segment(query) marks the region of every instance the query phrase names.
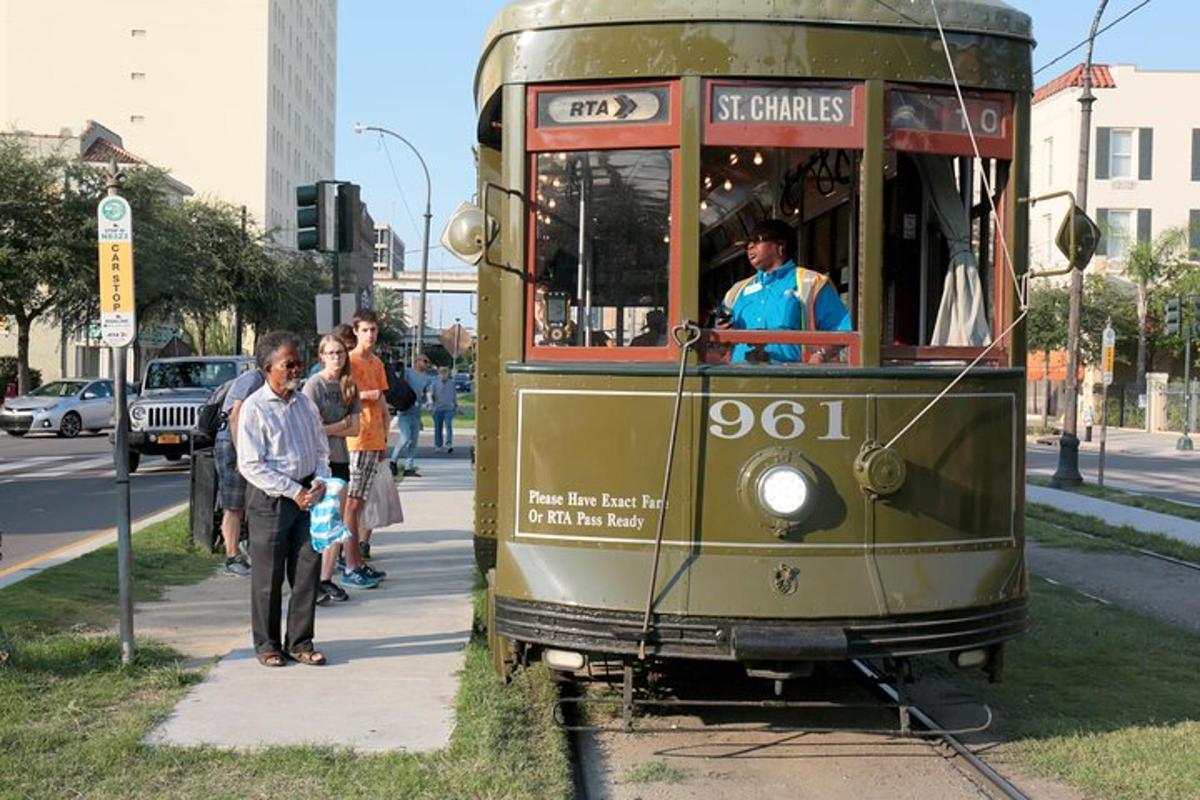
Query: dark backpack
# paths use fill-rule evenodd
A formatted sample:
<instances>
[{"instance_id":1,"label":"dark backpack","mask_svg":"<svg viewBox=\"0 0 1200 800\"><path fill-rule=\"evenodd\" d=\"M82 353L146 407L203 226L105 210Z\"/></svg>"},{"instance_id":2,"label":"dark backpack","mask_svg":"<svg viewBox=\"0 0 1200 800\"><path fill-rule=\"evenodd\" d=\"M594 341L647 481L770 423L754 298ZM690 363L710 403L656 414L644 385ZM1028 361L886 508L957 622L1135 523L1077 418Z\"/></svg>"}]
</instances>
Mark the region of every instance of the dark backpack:
<instances>
[{"instance_id":1,"label":"dark backpack","mask_svg":"<svg viewBox=\"0 0 1200 800\"><path fill-rule=\"evenodd\" d=\"M418 399L415 392L406 379L403 366L398 369L387 369L388 387L385 396L387 402L394 410L402 412L411 409Z\"/></svg>"},{"instance_id":2,"label":"dark backpack","mask_svg":"<svg viewBox=\"0 0 1200 800\"><path fill-rule=\"evenodd\" d=\"M222 411L225 399L232 385L238 379L235 377L226 381L214 390L198 412L195 424L195 430L207 436L210 440L215 439L216 433L228 426L228 415Z\"/></svg>"}]
</instances>

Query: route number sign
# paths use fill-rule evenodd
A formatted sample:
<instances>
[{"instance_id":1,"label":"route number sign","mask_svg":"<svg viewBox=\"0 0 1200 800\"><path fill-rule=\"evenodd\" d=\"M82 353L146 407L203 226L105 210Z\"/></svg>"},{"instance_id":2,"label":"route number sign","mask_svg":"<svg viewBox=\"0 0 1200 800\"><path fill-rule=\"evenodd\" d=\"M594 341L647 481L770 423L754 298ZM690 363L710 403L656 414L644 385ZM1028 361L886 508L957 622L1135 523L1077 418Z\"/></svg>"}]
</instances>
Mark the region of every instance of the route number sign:
<instances>
[{"instance_id":1,"label":"route number sign","mask_svg":"<svg viewBox=\"0 0 1200 800\"><path fill-rule=\"evenodd\" d=\"M132 213L128 202L119 196L109 196L102 199L97 207L101 330L101 340L110 347L123 347L132 344L136 334L136 324L134 298L134 278L132 236Z\"/></svg>"}]
</instances>

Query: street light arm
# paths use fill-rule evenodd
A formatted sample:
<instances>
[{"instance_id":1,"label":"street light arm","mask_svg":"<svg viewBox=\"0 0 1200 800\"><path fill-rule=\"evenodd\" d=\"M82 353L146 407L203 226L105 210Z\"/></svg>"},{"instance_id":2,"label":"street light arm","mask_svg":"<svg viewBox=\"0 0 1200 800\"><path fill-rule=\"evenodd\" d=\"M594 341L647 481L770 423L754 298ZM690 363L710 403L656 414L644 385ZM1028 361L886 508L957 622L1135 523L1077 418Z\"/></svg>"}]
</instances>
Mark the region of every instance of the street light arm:
<instances>
[{"instance_id":1,"label":"street light arm","mask_svg":"<svg viewBox=\"0 0 1200 800\"><path fill-rule=\"evenodd\" d=\"M362 133L368 131L373 131L382 134L387 134L401 141L414 153L422 167L426 181L427 187L427 203L426 207L428 211L431 206L431 181L430 174L425 161L418 150L409 140L392 130L377 126L370 126L359 123L355 125L355 132Z\"/></svg>"}]
</instances>

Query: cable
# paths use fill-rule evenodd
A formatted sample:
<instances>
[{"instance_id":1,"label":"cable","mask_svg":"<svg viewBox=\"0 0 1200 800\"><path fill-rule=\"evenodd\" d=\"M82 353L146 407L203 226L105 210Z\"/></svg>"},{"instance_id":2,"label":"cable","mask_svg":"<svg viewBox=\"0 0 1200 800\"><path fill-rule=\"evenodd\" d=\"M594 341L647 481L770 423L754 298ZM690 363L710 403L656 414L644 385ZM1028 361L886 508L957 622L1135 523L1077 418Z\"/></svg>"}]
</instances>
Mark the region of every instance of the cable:
<instances>
[{"instance_id":1,"label":"cable","mask_svg":"<svg viewBox=\"0 0 1200 800\"><path fill-rule=\"evenodd\" d=\"M392 173L394 181L413 228L415 234L418 239L422 237L421 231L410 208L398 177L395 166L385 139L381 131L378 135L380 145L384 152Z\"/></svg>"},{"instance_id":2,"label":"cable","mask_svg":"<svg viewBox=\"0 0 1200 800\"><path fill-rule=\"evenodd\" d=\"M1032 75L1036 75L1057 63L1087 44L1089 40L1086 38L1079 43L1044 65L1036 69ZM1107 31L1142 8L1149 4L1152 0L1143 0L1142 2L1097 31L1097 36Z\"/></svg>"}]
</instances>

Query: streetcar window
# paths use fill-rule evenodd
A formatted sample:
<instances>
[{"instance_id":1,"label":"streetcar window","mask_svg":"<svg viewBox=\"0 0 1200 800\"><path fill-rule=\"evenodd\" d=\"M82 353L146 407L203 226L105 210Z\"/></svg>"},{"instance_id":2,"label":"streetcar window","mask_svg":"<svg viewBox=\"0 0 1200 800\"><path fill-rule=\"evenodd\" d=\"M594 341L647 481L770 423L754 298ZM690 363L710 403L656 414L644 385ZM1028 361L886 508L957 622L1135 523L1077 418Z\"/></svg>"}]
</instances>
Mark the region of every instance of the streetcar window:
<instances>
[{"instance_id":1,"label":"streetcar window","mask_svg":"<svg viewBox=\"0 0 1200 800\"><path fill-rule=\"evenodd\" d=\"M617 347L665 346L669 305L672 151L665 149L636 149L540 153L535 158L536 202L534 276L533 346Z\"/></svg>"},{"instance_id":2,"label":"streetcar window","mask_svg":"<svg viewBox=\"0 0 1200 800\"><path fill-rule=\"evenodd\" d=\"M923 153L898 152L891 156L886 170L884 234L884 302L883 333L886 359L927 358L913 347L984 347L992 342L996 273L995 230L984 177L997 193L1008 181L1008 161Z\"/></svg>"},{"instance_id":3,"label":"streetcar window","mask_svg":"<svg viewBox=\"0 0 1200 800\"><path fill-rule=\"evenodd\" d=\"M723 316L722 305L731 286L755 273L747 254L747 242L758 223L771 218L784 221L794 230L791 252L797 265L825 275L850 317L849 329L856 330L860 151L848 149L707 146L702 151L700 199L700 299L702 314L707 314L710 328ZM825 360L846 362L845 346L825 350ZM728 355L709 355L707 360L724 360Z\"/></svg>"}]
</instances>

